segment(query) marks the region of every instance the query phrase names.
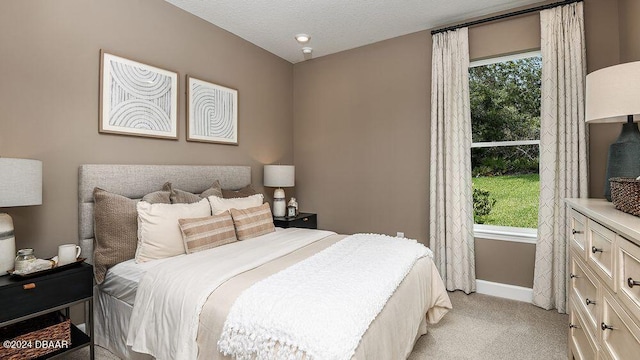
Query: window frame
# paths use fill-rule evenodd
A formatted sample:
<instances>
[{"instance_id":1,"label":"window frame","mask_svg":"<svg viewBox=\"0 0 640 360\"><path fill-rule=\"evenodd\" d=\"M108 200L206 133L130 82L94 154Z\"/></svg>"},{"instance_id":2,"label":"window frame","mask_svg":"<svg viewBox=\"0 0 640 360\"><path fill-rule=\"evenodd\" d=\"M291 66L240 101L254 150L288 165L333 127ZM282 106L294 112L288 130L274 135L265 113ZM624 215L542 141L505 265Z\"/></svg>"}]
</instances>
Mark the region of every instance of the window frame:
<instances>
[{"instance_id":1,"label":"window frame","mask_svg":"<svg viewBox=\"0 0 640 360\"><path fill-rule=\"evenodd\" d=\"M478 224L474 224L474 238L533 244L537 244L537 228L526 228L505 226ZM543 57L540 50L530 51L470 61L469 69L476 67L533 57ZM540 140L530 140L500 141L490 142L472 142L470 150L474 148L503 147L509 146L530 145L540 145Z\"/></svg>"}]
</instances>

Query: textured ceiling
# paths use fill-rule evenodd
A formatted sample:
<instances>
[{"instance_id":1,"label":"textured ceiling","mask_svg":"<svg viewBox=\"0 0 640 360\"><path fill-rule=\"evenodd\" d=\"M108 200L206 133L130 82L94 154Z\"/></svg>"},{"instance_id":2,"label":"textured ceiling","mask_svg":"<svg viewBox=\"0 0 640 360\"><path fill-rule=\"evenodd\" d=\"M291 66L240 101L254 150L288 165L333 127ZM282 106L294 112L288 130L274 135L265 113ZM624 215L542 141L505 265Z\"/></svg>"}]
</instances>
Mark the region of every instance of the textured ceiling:
<instances>
[{"instance_id":1,"label":"textured ceiling","mask_svg":"<svg viewBox=\"0 0 640 360\"><path fill-rule=\"evenodd\" d=\"M302 46L295 41L294 36L299 33L306 33L312 36L307 46L314 48L311 57L319 57L395 37L516 7L540 2L540 0L165 0L168 2L226 30L268 51L293 63L303 61L309 57L302 54Z\"/></svg>"}]
</instances>

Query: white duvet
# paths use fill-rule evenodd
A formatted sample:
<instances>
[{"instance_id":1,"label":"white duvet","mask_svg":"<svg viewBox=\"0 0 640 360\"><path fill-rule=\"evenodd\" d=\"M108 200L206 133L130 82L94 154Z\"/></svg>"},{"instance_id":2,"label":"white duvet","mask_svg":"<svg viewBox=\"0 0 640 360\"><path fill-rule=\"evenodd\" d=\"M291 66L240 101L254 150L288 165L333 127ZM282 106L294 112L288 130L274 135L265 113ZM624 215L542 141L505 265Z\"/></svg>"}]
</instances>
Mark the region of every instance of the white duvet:
<instances>
[{"instance_id":1,"label":"white duvet","mask_svg":"<svg viewBox=\"0 0 640 360\"><path fill-rule=\"evenodd\" d=\"M293 228L279 231L256 238L246 240L185 256L179 256L166 261L162 265L149 269L140 282L137 292L126 343L135 351L149 354L159 359L196 359L198 350L196 341L200 311L211 293L224 282L238 274L252 269L335 233L326 231Z\"/></svg>"},{"instance_id":2,"label":"white duvet","mask_svg":"<svg viewBox=\"0 0 640 360\"><path fill-rule=\"evenodd\" d=\"M218 345L222 352L239 360L262 359L313 359L346 360L352 357L363 335L418 259L425 256L432 256L431 251L414 240L396 238L377 234L355 234L347 237L326 249L255 284L243 292L234 303L228 315Z\"/></svg>"}]
</instances>

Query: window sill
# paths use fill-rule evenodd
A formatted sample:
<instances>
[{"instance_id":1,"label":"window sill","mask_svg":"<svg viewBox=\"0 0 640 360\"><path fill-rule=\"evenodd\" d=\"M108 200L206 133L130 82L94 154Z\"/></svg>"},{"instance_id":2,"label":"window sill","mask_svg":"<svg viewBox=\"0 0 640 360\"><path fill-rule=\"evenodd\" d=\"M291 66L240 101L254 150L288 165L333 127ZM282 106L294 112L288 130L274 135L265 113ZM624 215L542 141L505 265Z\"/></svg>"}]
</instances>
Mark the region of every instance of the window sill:
<instances>
[{"instance_id":1,"label":"window sill","mask_svg":"<svg viewBox=\"0 0 640 360\"><path fill-rule=\"evenodd\" d=\"M506 241L531 244L537 244L537 229L533 228L524 228L488 225L478 224L474 224L474 237L482 239Z\"/></svg>"}]
</instances>

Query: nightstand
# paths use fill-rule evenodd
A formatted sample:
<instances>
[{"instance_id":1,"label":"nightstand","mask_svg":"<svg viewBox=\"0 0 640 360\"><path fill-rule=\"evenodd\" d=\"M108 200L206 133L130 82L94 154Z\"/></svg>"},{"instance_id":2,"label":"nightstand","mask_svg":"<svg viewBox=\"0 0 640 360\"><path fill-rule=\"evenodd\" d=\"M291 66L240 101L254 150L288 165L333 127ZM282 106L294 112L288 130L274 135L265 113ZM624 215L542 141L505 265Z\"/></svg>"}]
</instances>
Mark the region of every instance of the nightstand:
<instances>
[{"instance_id":1,"label":"nightstand","mask_svg":"<svg viewBox=\"0 0 640 360\"><path fill-rule=\"evenodd\" d=\"M0 276L0 328L41 315L61 310L68 319L69 315L69 307L83 302L85 306L85 318L86 334L71 323L71 344L69 348L61 349L43 356L47 358L52 358L62 354L70 352L86 346L90 346L90 358L94 360L93 319L93 267L85 263L63 270L29 278L15 278L8 276Z\"/></svg>"},{"instance_id":2,"label":"nightstand","mask_svg":"<svg viewBox=\"0 0 640 360\"><path fill-rule=\"evenodd\" d=\"M273 219L275 227L287 228L294 227L298 228L302 228L317 229L317 214L311 213L299 213L296 217L292 218L284 217L274 217Z\"/></svg>"}]
</instances>

